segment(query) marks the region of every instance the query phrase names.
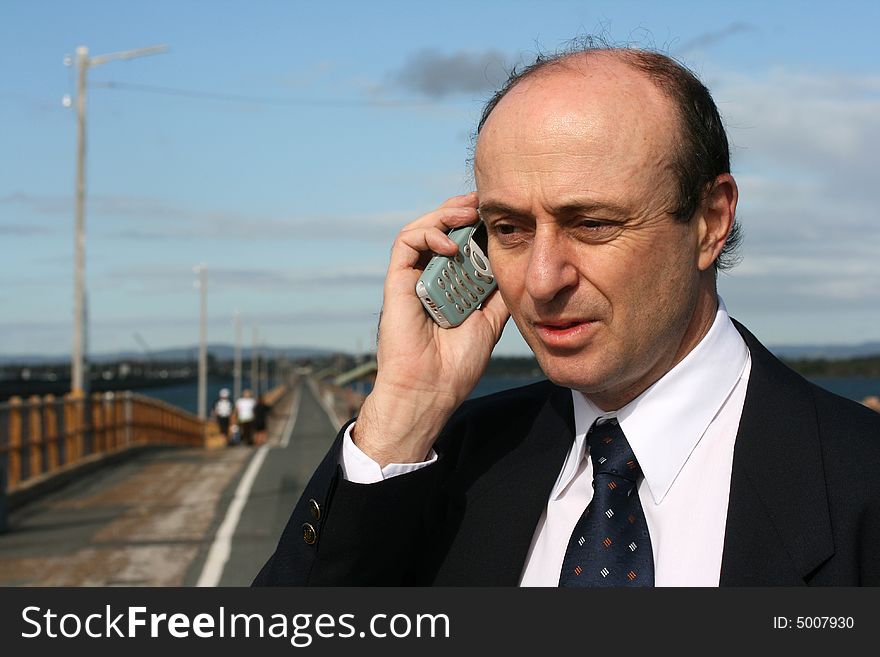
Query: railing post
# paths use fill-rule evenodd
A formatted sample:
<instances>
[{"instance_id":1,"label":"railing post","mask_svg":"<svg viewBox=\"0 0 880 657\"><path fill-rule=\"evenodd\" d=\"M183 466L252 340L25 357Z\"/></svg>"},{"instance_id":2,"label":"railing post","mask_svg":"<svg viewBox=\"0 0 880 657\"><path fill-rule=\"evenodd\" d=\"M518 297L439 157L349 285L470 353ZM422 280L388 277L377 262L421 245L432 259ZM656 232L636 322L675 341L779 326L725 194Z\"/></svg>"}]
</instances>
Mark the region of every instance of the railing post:
<instances>
[{"instance_id":1,"label":"railing post","mask_svg":"<svg viewBox=\"0 0 880 657\"><path fill-rule=\"evenodd\" d=\"M65 463L69 463L74 462L80 458L81 454L80 447L77 438L79 428L77 419L78 417L78 396L74 393L68 393L64 395L64 425L65 447Z\"/></svg>"},{"instance_id":2,"label":"railing post","mask_svg":"<svg viewBox=\"0 0 880 657\"><path fill-rule=\"evenodd\" d=\"M59 443L60 439L57 429L57 415L56 398L50 394L43 397L43 431L46 448L46 468L47 472L51 472L55 470L59 467Z\"/></svg>"},{"instance_id":3,"label":"railing post","mask_svg":"<svg viewBox=\"0 0 880 657\"><path fill-rule=\"evenodd\" d=\"M124 394L124 441L127 446L132 443L132 434L133 412L132 395L131 391L126 391Z\"/></svg>"},{"instance_id":4,"label":"railing post","mask_svg":"<svg viewBox=\"0 0 880 657\"><path fill-rule=\"evenodd\" d=\"M6 473L6 468L0 463L0 535L8 530L7 515L7 505L6 486L7 482Z\"/></svg>"},{"instance_id":5,"label":"railing post","mask_svg":"<svg viewBox=\"0 0 880 657\"><path fill-rule=\"evenodd\" d=\"M22 459L21 455L22 443L21 397L14 396L9 399L9 434L8 469L7 478L8 486L11 488L17 485L21 479L21 465Z\"/></svg>"},{"instance_id":6,"label":"railing post","mask_svg":"<svg viewBox=\"0 0 880 657\"><path fill-rule=\"evenodd\" d=\"M117 448L123 447L126 443L125 436L125 425L124 402L122 393L115 393L113 403L115 431L115 440Z\"/></svg>"},{"instance_id":7,"label":"railing post","mask_svg":"<svg viewBox=\"0 0 880 657\"><path fill-rule=\"evenodd\" d=\"M42 430L41 401L39 396L35 395L28 398L29 428L29 434L28 438L29 446L29 472L27 477L35 477L41 474L43 469L42 448Z\"/></svg>"},{"instance_id":8,"label":"railing post","mask_svg":"<svg viewBox=\"0 0 880 657\"><path fill-rule=\"evenodd\" d=\"M101 393L94 393L87 397L87 406L92 428L92 453L103 453L105 450L105 443L106 437L103 420Z\"/></svg>"},{"instance_id":9,"label":"railing post","mask_svg":"<svg viewBox=\"0 0 880 657\"><path fill-rule=\"evenodd\" d=\"M116 449L117 445L117 431L113 400L114 396L113 392L107 391L101 397L101 401L100 405L105 437L104 442L105 448L105 452L110 452Z\"/></svg>"}]
</instances>

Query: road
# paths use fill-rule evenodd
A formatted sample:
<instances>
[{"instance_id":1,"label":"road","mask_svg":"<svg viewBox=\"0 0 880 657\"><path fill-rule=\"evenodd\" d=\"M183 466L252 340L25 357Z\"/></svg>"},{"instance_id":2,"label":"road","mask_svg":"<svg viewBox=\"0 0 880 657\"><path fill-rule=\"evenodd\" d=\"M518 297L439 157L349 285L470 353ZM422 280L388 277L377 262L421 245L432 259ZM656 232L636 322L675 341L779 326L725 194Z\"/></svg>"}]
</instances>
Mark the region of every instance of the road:
<instances>
[{"instance_id":1,"label":"road","mask_svg":"<svg viewBox=\"0 0 880 657\"><path fill-rule=\"evenodd\" d=\"M0 586L189 586L200 585L247 586L273 551L288 518L309 477L335 437L337 423L331 411L323 406L310 384L299 384L276 428L270 425L270 441L264 446L209 449L147 449L121 463L98 470L10 513L8 533L0 534Z\"/></svg>"},{"instance_id":2,"label":"road","mask_svg":"<svg viewBox=\"0 0 880 657\"><path fill-rule=\"evenodd\" d=\"M337 432L336 421L320 402L313 386L303 383L296 389L289 428L280 435L277 446L269 445L259 448L267 453L255 473L252 486L245 499L240 519L232 534L230 554L220 574L212 573L203 584L226 586L248 586L261 567L271 555L295 505L315 468L326 453Z\"/></svg>"}]
</instances>

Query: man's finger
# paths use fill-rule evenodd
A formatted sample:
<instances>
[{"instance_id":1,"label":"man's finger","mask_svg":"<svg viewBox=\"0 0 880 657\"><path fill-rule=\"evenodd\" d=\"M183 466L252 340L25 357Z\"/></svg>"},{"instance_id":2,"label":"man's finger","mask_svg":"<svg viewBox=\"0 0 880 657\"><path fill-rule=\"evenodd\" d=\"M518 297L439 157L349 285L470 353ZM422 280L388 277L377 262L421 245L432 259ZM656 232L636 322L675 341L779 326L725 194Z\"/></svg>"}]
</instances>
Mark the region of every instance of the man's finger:
<instances>
[{"instance_id":1,"label":"man's finger","mask_svg":"<svg viewBox=\"0 0 880 657\"><path fill-rule=\"evenodd\" d=\"M454 228L473 224L477 218L476 208L472 207L450 207L437 209L404 227L398 235L392 247L389 272L402 267L414 267L422 253L434 251L443 255L452 256L457 253L457 248L452 241L445 237L445 233Z\"/></svg>"},{"instance_id":2,"label":"man's finger","mask_svg":"<svg viewBox=\"0 0 880 657\"><path fill-rule=\"evenodd\" d=\"M476 192L470 192L468 193L451 197L445 201L439 206L440 208L455 207L471 207L476 208L478 203L478 198Z\"/></svg>"},{"instance_id":3,"label":"man's finger","mask_svg":"<svg viewBox=\"0 0 880 657\"><path fill-rule=\"evenodd\" d=\"M475 207L469 206L453 206L449 207L441 207L420 217L416 220L402 227L402 231L420 228L425 228L433 226L443 228L446 230L459 226L471 224L476 222L478 215Z\"/></svg>"},{"instance_id":4,"label":"man's finger","mask_svg":"<svg viewBox=\"0 0 880 657\"><path fill-rule=\"evenodd\" d=\"M495 343L499 340L505 325L510 317L510 313L499 292L496 289L483 303L481 307L481 311L491 326L495 337Z\"/></svg>"}]
</instances>

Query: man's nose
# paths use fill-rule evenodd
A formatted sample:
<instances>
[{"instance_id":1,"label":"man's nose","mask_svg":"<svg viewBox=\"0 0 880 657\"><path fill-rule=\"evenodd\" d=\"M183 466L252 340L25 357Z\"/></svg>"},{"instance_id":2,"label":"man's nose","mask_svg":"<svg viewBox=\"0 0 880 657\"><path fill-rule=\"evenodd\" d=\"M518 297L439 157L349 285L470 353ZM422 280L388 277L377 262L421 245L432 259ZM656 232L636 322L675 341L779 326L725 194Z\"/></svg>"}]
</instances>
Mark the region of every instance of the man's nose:
<instances>
[{"instance_id":1,"label":"man's nose","mask_svg":"<svg viewBox=\"0 0 880 657\"><path fill-rule=\"evenodd\" d=\"M535 233L529 257L528 271L526 273L526 291L537 302L551 302L560 292L576 285L578 277L577 269L571 259L571 255L563 235L549 227L545 228L539 225Z\"/></svg>"}]
</instances>

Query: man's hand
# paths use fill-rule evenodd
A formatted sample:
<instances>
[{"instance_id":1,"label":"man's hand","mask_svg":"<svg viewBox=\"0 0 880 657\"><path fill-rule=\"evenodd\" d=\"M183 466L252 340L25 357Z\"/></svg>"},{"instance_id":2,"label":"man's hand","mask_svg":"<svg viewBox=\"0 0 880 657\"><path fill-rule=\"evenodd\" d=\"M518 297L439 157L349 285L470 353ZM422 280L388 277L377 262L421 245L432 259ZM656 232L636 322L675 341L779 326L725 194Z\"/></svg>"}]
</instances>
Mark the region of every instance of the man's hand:
<instances>
[{"instance_id":1,"label":"man's hand","mask_svg":"<svg viewBox=\"0 0 880 657\"><path fill-rule=\"evenodd\" d=\"M417 281L432 252L453 257L459 248L444 234L453 228L475 223L477 219L477 194L471 193L449 199L438 208L403 228L394 242L384 288L384 303L379 329L377 378L373 390L364 403L352 436L356 445L379 464L420 462L424 460L441 429L477 383L510 314L499 294L494 293L459 326L451 329L440 328L426 313L415 292Z\"/></svg>"}]
</instances>

